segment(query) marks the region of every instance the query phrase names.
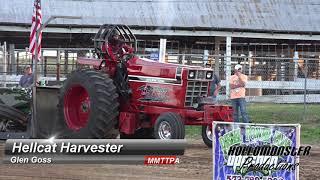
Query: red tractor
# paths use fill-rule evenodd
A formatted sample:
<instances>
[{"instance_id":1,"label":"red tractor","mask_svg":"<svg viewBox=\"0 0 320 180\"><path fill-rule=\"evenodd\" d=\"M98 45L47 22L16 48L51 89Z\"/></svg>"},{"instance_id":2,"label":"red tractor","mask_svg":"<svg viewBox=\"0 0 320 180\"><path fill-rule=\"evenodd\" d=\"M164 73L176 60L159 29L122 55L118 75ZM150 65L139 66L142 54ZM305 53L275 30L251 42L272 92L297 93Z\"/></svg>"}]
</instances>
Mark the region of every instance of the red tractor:
<instances>
[{"instance_id":1,"label":"red tractor","mask_svg":"<svg viewBox=\"0 0 320 180\"><path fill-rule=\"evenodd\" d=\"M60 123L64 125L64 134L70 138L115 138L120 132L120 138L146 138L169 139L185 139L185 125L202 125L202 135L205 145L212 146L211 125L213 121L232 121L232 107L224 105L215 105L207 96L213 76L213 70L200 67L157 62L135 56L133 49L128 48L128 44L137 48L136 38L128 27L124 25L102 25L94 39L95 51L98 58L78 58L77 63L80 68L70 74L61 89L58 107ZM116 34L121 39L116 50L112 50L111 38ZM129 50L124 53L124 49Z\"/></svg>"}]
</instances>

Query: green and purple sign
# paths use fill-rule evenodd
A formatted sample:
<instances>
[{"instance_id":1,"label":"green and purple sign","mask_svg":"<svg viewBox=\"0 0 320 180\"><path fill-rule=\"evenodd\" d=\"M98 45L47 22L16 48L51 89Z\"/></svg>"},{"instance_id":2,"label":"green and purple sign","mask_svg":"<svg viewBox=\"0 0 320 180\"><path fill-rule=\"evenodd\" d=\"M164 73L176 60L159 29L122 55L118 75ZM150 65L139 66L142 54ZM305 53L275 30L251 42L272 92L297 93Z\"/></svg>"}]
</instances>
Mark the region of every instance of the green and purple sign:
<instances>
[{"instance_id":1,"label":"green and purple sign","mask_svg":"<svg viewBox=\"0 0 320 180\"><path fill-rule=\"evenodd\" d=\"M295 180L299 178L298 174L299 168L299 161L298 157L301 155L307 155L312 147L300 148L300 125L296 124L291 125L289 124L284 125L270 124L251 124L241 123L213 122L213 179L216 180Z\"/></svg>"}]
</instances>

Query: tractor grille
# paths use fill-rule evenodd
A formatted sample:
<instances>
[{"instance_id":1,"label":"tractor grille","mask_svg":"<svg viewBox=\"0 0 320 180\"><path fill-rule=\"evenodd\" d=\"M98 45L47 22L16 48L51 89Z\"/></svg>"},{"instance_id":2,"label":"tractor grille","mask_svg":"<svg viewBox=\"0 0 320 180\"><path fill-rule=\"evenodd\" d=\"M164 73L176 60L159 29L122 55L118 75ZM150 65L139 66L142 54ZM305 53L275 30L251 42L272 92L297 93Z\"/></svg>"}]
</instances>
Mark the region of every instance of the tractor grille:
<instances>
[{"instance_id":1,"label":"tractor grille","mask_svg":"<svg viewBox=\"0 0 320 180\"><path fill-rule=\"evenodd\" d=\"M198 70L197 73L197 79L205 79L206 77L205 78L206 74L206 71L202 70Z\"/></svg>"},{"instance_id":2,"label":"tractor grille","mask_svg":"<svg viewBox=\"0 0 320 180\"><path fill-rule=\"evenodd\" d=\"M201 96L199 97L207 96L208 90L209 82L193 81L189 81L187 86L186 95L185 103L185 107L192 107L194 102L196 101L197 97Z\"/></svg>"}]
</instances>

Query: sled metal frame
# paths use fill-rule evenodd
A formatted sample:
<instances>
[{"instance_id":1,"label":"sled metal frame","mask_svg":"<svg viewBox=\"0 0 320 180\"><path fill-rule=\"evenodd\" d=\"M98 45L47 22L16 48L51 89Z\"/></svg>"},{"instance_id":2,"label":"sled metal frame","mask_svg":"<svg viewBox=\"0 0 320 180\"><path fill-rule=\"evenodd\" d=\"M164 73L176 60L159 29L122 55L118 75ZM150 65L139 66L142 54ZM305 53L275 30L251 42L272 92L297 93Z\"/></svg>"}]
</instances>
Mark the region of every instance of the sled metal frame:
<instances>
[{"instance_id":1,"label":"sled metal frame","mask_svg":"<svg viewBox=\"0 0 320 180\"><path fill-rule=\"evenodd\" d=\"M58 95L60 86L50 86L48 87L37 87L36 93L37 99L36 107L38 110L37 116L35 119L32 112L32 118L27 122L27 130L24 132L0 132L0 140L13 139L17 139L40 138L48 138L54 136L56 131L58 127L55 126L55 123L57 120L56 108L58 100ZM53 103L48 103L48 96L49 97L49 101Z\"/></svg>"}]
</instances>

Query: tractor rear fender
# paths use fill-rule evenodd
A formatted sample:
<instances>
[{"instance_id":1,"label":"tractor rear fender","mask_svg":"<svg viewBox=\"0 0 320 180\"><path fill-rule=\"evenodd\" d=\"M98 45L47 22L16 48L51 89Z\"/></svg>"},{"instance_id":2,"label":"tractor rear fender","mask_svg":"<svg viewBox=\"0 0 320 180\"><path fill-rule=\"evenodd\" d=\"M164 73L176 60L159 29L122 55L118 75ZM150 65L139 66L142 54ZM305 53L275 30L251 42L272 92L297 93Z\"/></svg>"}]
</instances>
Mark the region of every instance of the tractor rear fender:
<instances>
[{"instance_id":1,"label":"tractor rear fender","mask_svg":"<svg viewBox=\"0 0 320 180\"><path fill-rule=\"evenodd\" d=\"M102 59L90 58L80 57L77 59L77 63L80 65L85 65L92 66L96 68L100 67L103 61Z\"/></svg>"},{"instance_id":2,"label":"tractor rear fender","mask_svg":"<svg viewBox=\"0 0 320 180\"><path fill-rule=\"evenodd\" d=\"M100 70L103 69L109 74L111 78L114 76L116 69L117 62L115 61L106 60L102 59L91 58L79 57L77 60L77 64L81 66L89 66L90 69Z\"/></svg>"}]
</instances>

